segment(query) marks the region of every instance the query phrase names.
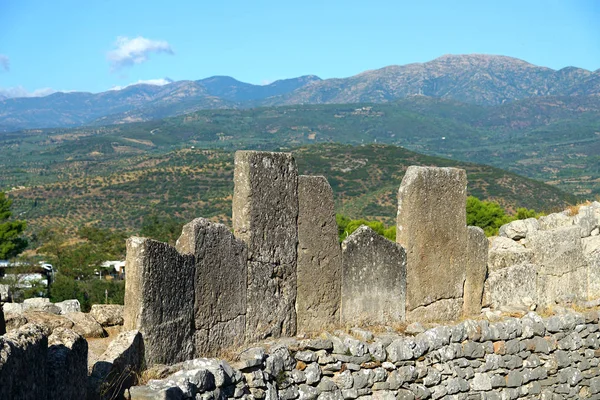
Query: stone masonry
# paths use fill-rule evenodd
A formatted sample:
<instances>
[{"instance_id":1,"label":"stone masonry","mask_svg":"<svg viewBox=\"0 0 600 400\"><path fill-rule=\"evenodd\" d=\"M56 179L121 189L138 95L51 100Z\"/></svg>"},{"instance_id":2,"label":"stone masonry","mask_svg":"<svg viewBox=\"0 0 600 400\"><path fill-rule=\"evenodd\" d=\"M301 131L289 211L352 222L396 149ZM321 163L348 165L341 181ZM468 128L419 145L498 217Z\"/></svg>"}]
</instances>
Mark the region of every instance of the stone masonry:
<instances>
[{"instance_id":1,"label":"stone masonry","mask_svg":"<svg viewBox=\"0 0 600 400\"><path fill-rule=\"evenodd\" d=\"M232 210L232 222L235 236L246 243L248 252L247 273L248 278L246 322L246 336L249 341L260 340L269 337L288 336L296 333L296 314L295 310L298 230L297 226L298 212L298 175L295 161L291 154L248 151L239 151L235 153L234 190Z\"/></svg>"},{"instance_id":2,"label":"stone masonry","mask_svg":"<svg viewBox=\"0 0 600 400\"><path fill-rule=\"evenodd\" d=\"M357 326L364 324L390 324L405 320L406 280L406 254L402 247L378 234L368 227L363 225L345 239L342 245L342 252L343 266L341 303L342 313L342 323Z\"/></svg>"},{"instance_id":3,"label":"stone masonry","mask_svg":"<svg viewBox=\"0 0 600 400\"><path fill-rule=\"evenodd\" d=\"M342 271L341 249L338 238L333 192L325 177L319 176L298 176L298 199L299 203L298 232L297 296L296 305L298 332L320 331L329 326L339 325L340 320L341 275Z\"/></svg>"},{"instance_id":4,"label":"stone masonry","mask_svg":"<svg viewBox=\"0 0 600 400\"><path fill-rule=\"evenodd\" d=\"M166 364L174 363L192 358L194 353L193 340L194 300L194 257L190 255L181 255L172 246L149 239L134 237L127 240L126 270L127 274L125 294L124 323L124 330L140 330L144 339L146 363L150 365L159 363Z\"/></svg>"},{"instance_id":5,"label":"stone masonry","mask_svg":"<svg viewBox=\"0 0 600 400\"><path fill-rule=\"evenodd\" d=\"M487 272L488 250L489 244L484 232L480 227L468 226L468 233L467 260L466 265L466 277L464 289L464 304L463 311L465 315L477 315L481 313L483 291Z\"/></svg>"},{"instance_id":6,"label":"stone masonry","mask_svg":"<svg viewBox=\"0 0 600 400\"><path fill-rule=\"evenodd\" d=\"M190 254L195 257L194 339L195 353L196 357L216 356L219 350L242 344L245 335L246 295L247 278L246 273L247 252L243 242L235 238L225 225L211 222L203 218L198 218L185 225L176 245L177 250L182 254Z\"/></svg>"},{"instance_id":7,"label":"stone masonry","mask_svg":"<svg viewBox=\"0 0 600 400\"><path fill-rule=\"evenodd\" d=\"M407 256L407 294L406 299L407 319L412 321L447 320L457 319L463 312L463 287L465 280L465 267L467 250L466 203L466 174L464 170L452 168L419 167L411 166L407 170L400 186L398 197L397 242L405 248Z\"/></svg>"}]
</instances>

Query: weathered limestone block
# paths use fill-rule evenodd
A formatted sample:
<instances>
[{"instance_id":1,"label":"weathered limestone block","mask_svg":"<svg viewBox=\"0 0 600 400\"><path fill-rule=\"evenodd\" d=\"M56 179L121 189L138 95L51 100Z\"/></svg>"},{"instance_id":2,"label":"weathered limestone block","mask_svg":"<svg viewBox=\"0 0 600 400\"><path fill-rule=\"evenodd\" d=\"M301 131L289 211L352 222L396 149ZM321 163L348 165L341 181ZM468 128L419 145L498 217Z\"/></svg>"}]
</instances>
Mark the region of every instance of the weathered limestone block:
<instances>
[{"instance_id":1,"label":"weathered limestone block","mask_svg":"<svg viewBox=\"0 0 600 400\"><path fill-rule=\"evenodd\" d=\"M105 337L106 333L102 327L89 313L77 312L70 312L65 315L65 317L71 320L74 324L72 328L73 331L86 338L96 338Z\"/></svg>"},{"instance_id":2,"label":"weathered limestone block","mask_svg":"<svg viewBox=\"0 0 600 400\"><path fill-rule=\"evenodd\" d=\"M591 205L589 206L580 206L578 214L573 217L573 224L580 228L580 234L582 238L589 237L594 229L598 228L600 224L596 215L595 207Z\"/></svg>"},{"instance_id":3,"label":"weathered limestone block","mask_svg":"<svg viewBox=\"0 0 600 400\"><path fill-rule=\"evenodd\" d=\"M466 277L464 291L464 302L463 311L465 315L474 315L480 313L484 286L487 270L488 249L489 245L488 240L483 230L478 227L468 226L468 240L466 270Z\"/></svg>"},{"instance_id":4,"label":"weathered limestone block","mask_svg":"<svg viewBox=\"0 0 600 400\"><path fill-rule=\"evenodd\" d=\"M342 244L342 277L341 300L341 313L342 323L349 323L358 325L363 323L386 324L405 320L406 278L406 254L402 246L390 241L366 226L362 226L344 240Z\"/></svg>"},{"instance_id":5,"label":"weathered limestone block","mask_svg":"<svg viewBox=\"0 0 600 400\"><path fill-rule=\"evenodd\" d=\"M125 322L123 320L124 306L120 305L112 304L95 304L91 306L90 314L101 326L105 327L110 326L121 325Z\"/></svg>"},{"instance_id":6,"label":"weathered limestone block","mask_svg":"<svg viewBox=\"0 0 600 400\"><path fill-rule=\"evenodd\" d=\"M539 225L539 230L555 230L553 229L568 227L573 225L573 219L567 212L563 211L564 212L548 214L550 215L540 217L538 221Z\"/></svg>"},{"instance_id":7,"label":"weathered limestone block","mask_svg":"<svg viewBox=\"0 0 600 400\"><path fill-rule=\"evenodd\" d=\"M33 400L46 399L48 391L47 384L47 370L46 363L48 347L48 337L43 328L32 323L0 336L0 399L18 399Z\"/></svg>"},{"instance_id":8,"label":"weathered limestone block","mask_svg":"<svg viewBox=\"0 0 600 400\"><path fill-rule=\"evenodd\" d=\"M70 399L77 400L86 398L87 390L87 366L88 346L87 342L84 338L73 331L65 328L58 328L48 337L47 369L48 400Z\"/></svg>"},{"instance_id":9,"label":"weathered limestone block","mask_svg":"<svg viewBox=\"0 0 600 400\"><path fill-rule=\"evenodd\" d=\"M503 307L520 307L524 305L524 298L532 299L534 303L537 303L537 273L535 265L525 263L511 266L493 271L490 271L485 283L483 301L483 306L490 307L497 309Z\"/></svg>"},{"instance_id":10,"label":"weathered limestone block","mask_svg":"<svg viewBox=\"0 0 600 400\"><path fill-rule=\"evenodd\" d=\"M491 242L488 255L488 271L494 271L509 267L533 262L534 255L532 250L526 248L521 244L511 239L504 237L494 237Z\"/></svg>"},{"instance_id":11,"label":"weathered limestone block","mask_svg":"<svg viewBox=\"0 0 600 400\"><path fill-rule=\"evenodd\" d=\"M125 389L137 384L137 379L139 375L144 368L144 339L139 331L134 330L120 333L109 345L107 349L100 357L93 367L89 378L88 399L111 399L122 398Z\"/></svg>"},{"instance_id":12,"label":"weathered limestone block","mask_svg":"<svg viewBox=\"0 0 600 400\"><path fill-rule=\"evenodd\" d=\"M298 200L299 204L298 231L297 297L296 306L298 330L303 332L316 331L338 324L340 320L341 275L342 271L341 258L341 250L338 238L333 192L325 177L319 176L298 176Z\"/></svg>"},{"instance_id":13,"label":"weathered limestone block","mask_svg":"<svg viewBox=\"0 0 600 400\"><path fill-rule=\"evenodd\" d=\"M30 298L24 300L22 304L23 311L39 311L53 314L57 314L57 315L61 313L61 309L57 306L50 302L49 298Z\"/></svg>"},{"instance_id":14,"label":"weathered limestone block","mask_svg":"<svg viewBox=\"0 0 600 400\"><path fill-rule=\"evenodd\" d=\"M21 303L4 303L4 312L6 313L21 314L23 311L23 304Z\"/></svg>"},{"instance_id":15,"label":"weathered limestone block","mask_svg":"<svg viewBox=\"0 0 600 400\"><path fill-rule=\"evenodd\" d=\"M26 319L28 323L33 323L42 326L47 329L50 334L55 329L59 327L70 329L73 327L73 322L67 318L53 313L49 313L42 311L27 311L22 314Z\"/></svg>"},{"instance_id":16,"label":"weathered limestone block","mask_svg":"<svg viewBox=\"0 0 600 400\"><path fill-rule=\"evenodd\" d=\"M245 327L247 274L246 267L247 256L245 244L240 240L236 239L225 225L213 223L203 218L198 218L185 225L176 245L177 250L183 254L195 255L195 266L194 335L195 357L216 356L219 350L242 344L245 334Z\"/></svg>"},{"instance_id":17,"label":"weathered limestone block","mask_svg":"<svg viewBox=\"0 0 600 400\"><path fill-rule=\"evenodd\" d=\"M407 319L412 320L411 312L422 306L419 316L425 320L440 320L435 303L441 300L452 300L449 302L459 304L457 318L461 314L467 245L466 210L466 174L464 170L452 168L421 167L411 166L407 170L399 189L398 200L397 231L397 242L407 250L407 294L406 299ZM456 310L455 306L449 307L440 303L440 313L446 313L450 310Z\"/></svg>"},{"instance_id":18,"label":"weathered limestone block","mask_svg":"<svg viewBox=\"0 0 600 400\"><path fill-rule=\"evenodd\" d=\"M588 283L588 299L600 299L600 236L591 236L582 239L582 242L584 255L587 261L588 273L587 281Z\"/></svg>"},{"instance_id":19,"label":"weathered limestone block","mask_svg":"<svg viewBox=\"0 0 600 400\"><path fill-rule=\"evenodd\" d=\"M24 314L7 312L6 311L5 309L4 315L6 326L6 330L7 332L18 328L27 324L27 319L22 315Z\"/></svg>"},{"instance_id":20,"label":"weathered limestone block","mask_svg":"<svg viewBox=\"0 0 600 400\"><path fill-rule=\"evenodd\" d=\"M567 298L582 299L587 298L587 264L584 256L580 234L580 229L577 225L548 231L540 231L532 233L528 239L526 246L534 251L534 262L538 267L538 278L537 282L538 300L541 304L550 304L556 301L561 301Z\"/></svg>"},{"instance_id":21,"label":"weathered limestone block","mask_svg":"<svg viewBox=\"0 0 600 400\"><path fill-rule=\"evenodd\" d=\"M64 315L71 312L80 312L81 310L80 302L79 301L75 299L70 299L72 300L65 300L61 302L55 303L53 304L56 306L61 310L60 315Z\"/></svg>"},{"instance_id":22,"label":"weathered limestone block","mask_svg":"<svg viewBox=\"0 0 600 400\"><path fill-rule=\"evenodd\" d=\"M504 225L500 227L499 232L499 236L509 238L513 240L519 240L527 237L529 233L539 230L539 224L537 219L533 218L529 218L522 220L517 220Z\"/></svg>"},{"instance_id":23,"label":"weathered limestone block","mask_svg":"<svg viewBox=\"0 0 600 400\"><path fill-rule=\"evenodd\" d=\"M139 330L144 338L146 362L149 365L160 363L169 364L192 358L193 354L194 262L194 256L179 254L175 248L166 244L149 239L134 237L127 239L126 271L127 275L125 290L124 330Z\"/></svg>"},{"instance_id":24,"label":"weathered limestone block","mask_svg":"<svg viewBox=\"0 0 600 400\"><path fill-rule=\"evenodd\" d=\"M232 217L235 236L246 243L248 254L248 274L246 328L246 338L251 342L269 337L288 336L296 333L296 317L295 306L297 289L296 284L298 196L297 192L298 178L296 164L291 154L248 151L239 151L235 153L234 189Z\"/></svg>"}]
</instances>

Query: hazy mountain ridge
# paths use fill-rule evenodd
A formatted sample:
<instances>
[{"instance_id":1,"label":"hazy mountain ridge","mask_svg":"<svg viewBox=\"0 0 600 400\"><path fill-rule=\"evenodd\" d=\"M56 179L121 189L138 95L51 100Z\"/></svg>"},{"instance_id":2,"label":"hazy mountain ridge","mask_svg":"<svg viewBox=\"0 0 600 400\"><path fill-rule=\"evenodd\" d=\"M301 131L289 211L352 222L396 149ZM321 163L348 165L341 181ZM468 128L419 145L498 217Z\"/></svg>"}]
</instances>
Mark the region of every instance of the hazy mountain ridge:
<instances>
[{"instance_id":1,"label":"hazy mountain ridge","mask_svg":"<svg viewBox=\"0 0 600 400\"><path fill-rule=\"evenodd\" d=\"M322 80L314 75L276 81L267 85L255 85L238 81L231 77L217 76L195 81L178 81L162 86L142 84L95 94L79 92L54 94L47 97L0 99L0 132L34 128L71 127L91 124L98 125L144 121L185 114L203 109L240 108L302 104L382 103L423 96L444 99L485 106L499 105L528 98L551 96L600 96L600 69L593 72L581 68L569 67L557 71L549 68L536 66L519 59L504 56L476 55L447 55L428 62L386 67L361 73L351 77Z\"/></svg>"}]
</instances>

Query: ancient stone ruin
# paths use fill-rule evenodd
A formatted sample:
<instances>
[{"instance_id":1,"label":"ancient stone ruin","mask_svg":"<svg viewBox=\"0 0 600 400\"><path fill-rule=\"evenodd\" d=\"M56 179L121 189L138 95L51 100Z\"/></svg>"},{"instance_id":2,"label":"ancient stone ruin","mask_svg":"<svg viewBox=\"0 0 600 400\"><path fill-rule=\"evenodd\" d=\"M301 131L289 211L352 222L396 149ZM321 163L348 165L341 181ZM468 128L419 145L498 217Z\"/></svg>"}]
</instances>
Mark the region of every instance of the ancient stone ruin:
<instances>
[{"instance_id":1,"label":"ancient stone ruin","mask_svg":"<svg viewBox=\"0 0 600 400\"><path fill-rule=\"evenodd\" d=\"M287 153L240 151L235 158L232 228L199 217L186 225L175 246L136 236L127 240L126 289L122 333L94 365L90 376L82 373L88 349L82 337L94 336L99 321L118 320L105 307L84 315L72 303L54 304L38 299L6 306L8 334L0 336L0 398L57 398L56 390L70 393L62 398L82 398L82 387L87 387L88 398L117 398L124 393L132 399L166 398L351 399L367 396L380 399L451 398L509 398L545 396L600 397L600 332L597 312L566 314L544 319L530 311L540 307L561 309L558 303L592 307L600 304L600 202L581 207L575 216L565 212L507 224L500 229L500 236L488 239L480 228L466 226L466 173L455 168L409 167L398 191L397 242L393 243L363 225L339 244L332 191L325 177L299 176L293 156ZM160 378L130 389L143 368L150 368ZM473 315L493 320L469 321L424 329L429 322L452 321ZM237 353L234 365L210 357L223 355ZM66 315L66 322L48 318L44 312ZM503 317L502 311L523 315L522 319ZM403 335L395 327L411 323ZM39 327L52 320L51 332ZM297 335L314 335L315 339L292 338ZM86 378L87 386L70 387ZM30 323L19 323L20 314ZM34 362L40 369L26 368ZM363 327L375 326L373 333Z\"/></svg>"}]
</instances>

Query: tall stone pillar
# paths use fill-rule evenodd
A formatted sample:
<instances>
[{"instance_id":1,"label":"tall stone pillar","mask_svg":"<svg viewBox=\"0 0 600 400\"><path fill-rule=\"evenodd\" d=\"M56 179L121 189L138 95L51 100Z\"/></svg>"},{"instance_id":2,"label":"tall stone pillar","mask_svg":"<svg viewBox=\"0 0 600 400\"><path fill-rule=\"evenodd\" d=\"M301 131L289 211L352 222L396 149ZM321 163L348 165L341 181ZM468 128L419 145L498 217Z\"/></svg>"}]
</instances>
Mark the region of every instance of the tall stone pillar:
<instances>
[{"instance_id":1,"label":"tall stone pillar","mask_svg":"<svg viewBox=\"0 0 600 400\"><path fill-rule=\"evenodd\" d=\"M247 151L239 151L235 153L234 188L232 215L235 236L245 242L247 246L248 264L247 304L246 319L246 337L250 342L271 337L287 336L296 334L296 276L298 232L297 228L298 210L298 175L295 161L290 153L282 153Z\"/></svg>"},{"instance_id":2,"label":"tall stone pillar","mask_svg":"<svg viewBox=\"0 0 600 400\"><path fill-rule=\"evenodd\" d=\"M466 173L463 169L410 166L407 170L399 189L397 223L397 242L405 248L407 255L407 320L429 321L457 319L462 313L467 243L466 206Z\"/></svg>"},{"instance_id":3,"label":"tall stone pillar","mask_svg":"<svg viewBox=\"0 0 600 400\"><path fill-rule=\"evenodd\" d=\"M298 232L297 298L296 305L298 331L303 332L319 331L327 327L338 326L340 321L341 271L341 249L338 238L338 231L335 216L335 208L332 189L324 176L298 176L298 199L299 203Z\"/></svg>"},{"instance_id":4,"label":"tall stone pillar","mask_svg":"<svg viewBox=\"0 0 600 400\"><path fill-rule=\"evenodd\" d=\"M468 240L466 270L466 278L464 288L464 300L463 311L465 315L477 315L481 313L484 286L487 272L488 250L489 247L488 240L483 230L480 227L468 226Z\"/></svg>"}]
</instances>

